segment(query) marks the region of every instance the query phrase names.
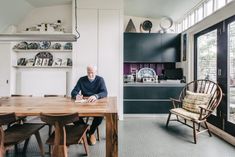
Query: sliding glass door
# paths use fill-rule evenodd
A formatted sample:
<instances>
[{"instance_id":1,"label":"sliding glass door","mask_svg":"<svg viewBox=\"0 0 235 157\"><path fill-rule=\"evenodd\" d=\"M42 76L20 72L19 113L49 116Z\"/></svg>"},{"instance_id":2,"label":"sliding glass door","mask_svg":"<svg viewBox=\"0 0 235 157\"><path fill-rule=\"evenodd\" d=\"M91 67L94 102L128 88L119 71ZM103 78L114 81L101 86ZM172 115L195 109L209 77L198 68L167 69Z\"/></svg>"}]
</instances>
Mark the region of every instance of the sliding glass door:
<instances>
[{"instance_id":1,"label":"sliding glass door","mask_svg":"<svg viewBox=\"0 0 235 157\"><path fill-rule=\"evenodd\" d=\"M197 39L197 79L208 79L217 82L217 29L215 29L213 30L208 32L208 33L200 35Z\"/></svg>"},{"instance_id":2,"label":"sliding glass door","mask_svg":"<svg viewBox=\"0 0 235 157\"><path fill-rule=\"evenodd\" d=\"M219 39L220 33L220 25L216 25L203 31L196 34L194 39L195 39L195 63L194 79L206 79L211 80L218 83L219 77L221 73L219 69L219 58L220 54L218 50ZM220 117L219 111L217 109L210 118L209 116L209 122L219 127L221 126Z\"/></svg>"},{"instance_id":3,"label":"sliding glass door","mask_svg":"<svg viewBox=\"0 0 235 157\"><path fill-rule=\"evenodd\" d=\"M235 136L235 17L234 17L227 19L225 22L227 38L227 47L228 59L227 57L228 65L227 85L228 87L227 94L227 98L228 98L226 111L227 115L225 123L225 131Z\"/></svg>"},{"instance_id":4,"label":"sliding glass door","mask_svg":"<svg viewBox=\"0 0 235 157\"><path fill-rule=\"evenodd\" d=\"M233 23L228 24L228 60L229 64L228 69L229 69L228 78L228 107L228 121L232 122L230 123L235 123L235 22L231 22Z\"/></svg>"},{"instance_id":5,"label":"sliding glass door","mask_svg":"<svg viewBox=\"0 0 235 157\"><path fill-rule=\"evenodd\" d=\"M235 16L206 29L201 32L197 33L194 38L195 44L195 68L194 79L208 79L217 82L221 87L224 95L221 103L216 112L209 118L209 122L234 136L235 136Z\"/></svg>"}]
</instances>

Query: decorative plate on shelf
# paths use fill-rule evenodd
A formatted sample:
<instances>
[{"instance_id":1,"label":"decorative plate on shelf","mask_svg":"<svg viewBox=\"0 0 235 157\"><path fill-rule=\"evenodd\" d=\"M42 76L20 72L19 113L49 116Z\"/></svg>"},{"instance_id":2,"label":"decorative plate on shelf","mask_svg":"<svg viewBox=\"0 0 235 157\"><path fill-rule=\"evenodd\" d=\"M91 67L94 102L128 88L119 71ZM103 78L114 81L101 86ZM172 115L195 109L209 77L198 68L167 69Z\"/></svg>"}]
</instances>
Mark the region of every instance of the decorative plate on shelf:
<instances>
[{"instance_id":1,"label":"decorative plate on shelf","mask_svg":"<svg viewBox=\"0 0 235 157\"><path fill-rule=\"evenodd\" d=\"M40 49L49 49L51 45L51 42L49 41L41 41L40 44Z\"/></svg>"}]
</instances>

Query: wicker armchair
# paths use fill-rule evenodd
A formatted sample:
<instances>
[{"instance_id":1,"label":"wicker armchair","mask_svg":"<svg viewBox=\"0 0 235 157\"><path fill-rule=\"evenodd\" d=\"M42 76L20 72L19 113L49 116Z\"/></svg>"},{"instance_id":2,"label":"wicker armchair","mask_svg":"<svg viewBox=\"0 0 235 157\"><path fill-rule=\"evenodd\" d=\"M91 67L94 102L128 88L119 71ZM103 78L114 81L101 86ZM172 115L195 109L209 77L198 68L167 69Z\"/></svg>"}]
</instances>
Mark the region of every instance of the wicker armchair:
<instances>
[{"instance_id":1,"label":"wicker armchair","mask_svg":"<svg viewBox=\"0 0 235 157\"><path fill-rule=\"evenodd\" d=\"M196 145L197 141L197 136L198 134L203 132L208 131L209 135L212 136L207 124L207 119L216 109L220 103L222 98L222 91L218 84L212 81L208 80L196 80L186 84L186 85L181 92L181 93L178 100L176 99L171 99L172 101L173 107L174 108L169 111L169 115L166 123L166 127L168 127L169 121L177 121L190 127L193 129L194 142ZM172 114L176 115L176 119L170 119ZM205 129L201 130L201 125L204 124ZM189 121L192 123L187 123ZM195 127L198 126L197 128Z\"/></svg>"}]
</instances>

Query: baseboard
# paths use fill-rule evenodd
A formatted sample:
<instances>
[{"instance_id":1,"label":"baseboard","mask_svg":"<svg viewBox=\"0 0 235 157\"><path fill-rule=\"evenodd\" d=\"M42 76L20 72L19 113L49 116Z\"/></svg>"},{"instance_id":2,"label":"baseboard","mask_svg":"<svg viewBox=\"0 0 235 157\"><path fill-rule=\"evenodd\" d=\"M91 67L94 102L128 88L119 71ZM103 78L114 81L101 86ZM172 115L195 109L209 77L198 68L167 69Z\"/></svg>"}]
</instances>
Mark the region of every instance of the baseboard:
<instances>
[{"instance_id":1,"label":"baseboard","mask_svg":"<svg viewBox=\"0 0 235 157\"><path fill-rule=\"evenodd\" d=\"M161 117L159 118L166 117L167 117L168 114L124 114L124 119L127 118L158 118Z\"/></svg>"},{"instance_id":2,"label":"baseboard","mask_svg":"<svg viewBox=\"0 0 235 157\"><path fill-rule=\"evenodd\" d=\"M213 125L209 123L208 124L209 129L210 127L210 131L222 139L234 146L235 146L235 137L218 128Z\"/></svg>"}]
</instances>

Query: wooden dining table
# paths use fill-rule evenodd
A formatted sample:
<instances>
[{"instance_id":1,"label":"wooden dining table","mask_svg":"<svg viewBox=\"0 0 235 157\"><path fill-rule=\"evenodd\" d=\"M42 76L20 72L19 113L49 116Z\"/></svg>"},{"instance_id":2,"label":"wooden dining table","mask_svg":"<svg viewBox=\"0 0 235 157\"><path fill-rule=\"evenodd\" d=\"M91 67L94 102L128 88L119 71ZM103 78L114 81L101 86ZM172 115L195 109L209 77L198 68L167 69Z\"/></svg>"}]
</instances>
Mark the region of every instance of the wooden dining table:
<instances>
[{"instance_id":1,"label":"wooden dining table","mask_svg":"<svg viewBox=\"0 0 235 157\"><path fill-rule=\"evenodd\" d=\"M79 116L104 116L106 123L106 157L118 157L118 125L117 102L117 97L111 97L103 98L91 103L85 102L79 103L81 102L76 102L70 98L62 97L4 97L0 99L0 114L15 112L16 116L40 116L40 113L55 114L67 114L77 112L79 113Z\"/></svg>"}]
</instances>

